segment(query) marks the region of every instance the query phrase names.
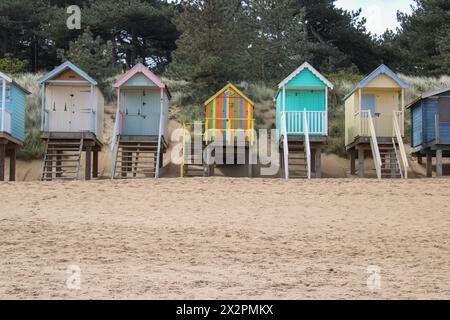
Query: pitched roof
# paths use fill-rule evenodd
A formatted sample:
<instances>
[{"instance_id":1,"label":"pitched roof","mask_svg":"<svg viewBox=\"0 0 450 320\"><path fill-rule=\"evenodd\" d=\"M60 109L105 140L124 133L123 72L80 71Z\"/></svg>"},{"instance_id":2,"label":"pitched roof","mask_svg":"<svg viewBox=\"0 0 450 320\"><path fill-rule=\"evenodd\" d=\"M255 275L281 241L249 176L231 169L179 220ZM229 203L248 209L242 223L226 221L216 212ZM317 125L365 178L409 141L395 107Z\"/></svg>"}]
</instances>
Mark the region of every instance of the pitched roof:
<instances>
[{"instance_id":1,"label":"pitched roof","mask_svg":"<svg viewBox=\"0 0 450 320\"><path fill-rule=\"evenodd\" d=\"M438 90L433 90L423 93L416 99L408 105L407 104L406 109L408 109L412 107L419 102L424 99L432 97L450 91L450 87L445 87L447 88L436 89Z\"/></svg>"},{"instance_id":2,"label":"pitched roof","mask_svg":"<svg viewBox=\"0 0 450 320\"><path fill-rule=\"evenodd\" d=\"M230 88L232 89L248 102L248 103L253 106L256 104L242 92L235 86L231 83L229 83L214 95L207 100L204 104L204 106L208 105L220 95Z\"/></svg>"},{"instance_id":3,"label":"pitched roof","mask_svg":"<svg viewBox=\"0 0 450 320\"><path fill-rule=\"evenodd\" d=\"M279 89L285 86L300 73L305 69L309 70L316 76L327 86L332 89L333 89L334 85L328 80L319 72L311 65L307 62L305 62L278 85Z\"/></svg>"},{"instance_id":4,"label":"pitched roof","mask_svg":"<svg viewBox=\"0 0 450 320\"><path fill-rule=\"evenodd\" d=\"M0 71L0 79L4 79L7 83L11 83L13 84L25 93L28 94L32 94L29 91L16 82L10 77L4 73Z\"/></svg>"},{"instance_id":5,"label":"pitched roof","mask_svg":"<svg viewBox=\"0 0 450 320\"><path fill-rule=\"evenodd\" d=\"M139 73L141 73L147 77L150 80L157 86L162 89L166 88L166 87L162 80L153 73L145 66L141 63L138 63L131 69L125 73L122 77L117 80L113 87L118 88L122 86L135 75Z\"/></svg>"},{"instance_id":6,"label":"pitched roof","mask_svg":"<svg viewBox=\"0 0 450 320\"><path fill-rule=\"evenodd\" d=\"M385 74L395 81L401 87L405 89L408 88L408 84L401 79L390 69L386 66L387 65L382 64L359 83L357 85L355 89L346 96L345 95L344 101L348 99L356 90L364 88L367 84L378 76L382 74Z\"/></svg>"},{"instance_id":7,"label":"pitched roof","mask_svg":"<svg viewBox=\"0 0 450 320\"><path fill-rule=\"evenodd\" d=\"M69 61L65 62L48 73L43 77L39 80L39 84L45 83L46 82L68 69L70 69L75 72L90 83L97 86L97 82L85 72L75 65Z\"/></svg>"}]
</instances>

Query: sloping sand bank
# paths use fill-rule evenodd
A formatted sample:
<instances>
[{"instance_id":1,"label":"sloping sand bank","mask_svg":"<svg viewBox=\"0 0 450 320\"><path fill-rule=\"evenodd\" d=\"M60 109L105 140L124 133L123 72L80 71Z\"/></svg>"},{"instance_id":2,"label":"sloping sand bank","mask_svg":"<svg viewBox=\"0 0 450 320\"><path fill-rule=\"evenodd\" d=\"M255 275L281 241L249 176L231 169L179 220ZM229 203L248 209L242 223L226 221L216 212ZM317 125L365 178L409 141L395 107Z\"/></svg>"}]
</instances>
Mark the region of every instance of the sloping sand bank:
<instances>
[{"instance_id":1,"label":"sloping sand bank","mask_svg":"<svg viewBox=\"0 0 450 320\"><path fill-rule=\"evenodd\" d=\"M280 180L210 178L206 179L168 179L124 182L110 181L55 183L5 183L0 185L0 298L173 298L177 299L232 298L450 298L450 181L446 179L398 181L346 180L286 181ZM66 287L68 265L78 265L81 271L81 290L71 290ZM367 269L371 264L379 267L380 290L369 290Z\"/></svg>"}]
</instances>

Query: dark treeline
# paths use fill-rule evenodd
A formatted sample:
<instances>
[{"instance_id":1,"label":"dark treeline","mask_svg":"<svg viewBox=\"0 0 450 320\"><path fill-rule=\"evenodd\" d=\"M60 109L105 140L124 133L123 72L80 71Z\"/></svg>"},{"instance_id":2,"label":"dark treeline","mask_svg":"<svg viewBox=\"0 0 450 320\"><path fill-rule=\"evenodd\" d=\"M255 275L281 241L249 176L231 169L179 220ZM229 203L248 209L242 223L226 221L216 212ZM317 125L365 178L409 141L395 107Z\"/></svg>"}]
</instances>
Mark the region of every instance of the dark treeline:
<instances>
[{"instance_id":1,"label":"dark treeline","mask_svg":"<svg viewBox=\"0 0 450 320\"><path fill-rule=\"evenodd\" d=\"M6 72L48 70L69 58L101 80L113 75L120 68L130 67L138 61L142 61L158 74L165 74L171 78L190 81L199 89L216 89L226 81L252 80L273 83L283 78L305 60L309 61L323 72L328 73L342 71L365 74L383 62L405 74L418 75L437 75L450 73L450 0L415 0L413 15L398 13L401 29L378 36L369 33L360 12L348 12L335 7L333 0L190 0L182 1L132 0L0 0L0 68L7 68ZM66 27L67 7L74 4L82 7L81 30L70 30Z\"/></svg>"}]
</instances>

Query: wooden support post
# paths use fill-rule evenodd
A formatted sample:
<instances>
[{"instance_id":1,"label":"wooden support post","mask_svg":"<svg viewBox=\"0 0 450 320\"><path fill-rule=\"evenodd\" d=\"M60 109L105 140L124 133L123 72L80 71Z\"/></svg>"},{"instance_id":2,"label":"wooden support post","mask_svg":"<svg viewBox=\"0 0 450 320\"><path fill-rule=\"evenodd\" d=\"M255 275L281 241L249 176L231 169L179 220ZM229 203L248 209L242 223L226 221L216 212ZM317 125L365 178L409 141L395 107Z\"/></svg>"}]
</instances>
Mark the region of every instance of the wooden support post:
<instances>
[{"instance_id":1,"label":"wooden support post","mask_svg":"<svg viewBox=\"0 0 450 320\"><path fill-rule=\"evenodd\" d=\"M247 168L247 177L249 178L253 177L253 176L252 153L251 146L248 146L250 147L245 149L248 154L248 158L247 156L248 161Z\"/></svg>"},{"instance_id":2,"label":"wooden support post","mask_svg":"<svg viewBox=\"0 0 450 320\"><path fill-rule=\"evenodd\" d=\"M90 145L86 145L86 154L85 161L86 159L85 170L85 180L87 181L91 180L91 173L92 167L91 169L92 157L92 149Z\"/></svg>"},{"instance_id":3,"label":"wooden support post","mask_svg":"<svg viewBox=\"0 0 450 320\"><path fill-rule=\"evenodd\" d=\"M98 178L98 173L99 154L98 150L94 150L93 153L93 178Z\"/></svg>"},{"instance_id":4,"label":"wooden support post","mask_svg":"<svg viewBox=\"0 0 450 320\"><path fill-rule=\"evenodd\" d=\"M0 143L0 181L4 181L4 173L5 165L6 149L6 145Z\"/></svg>"},{"instance_id":5,"label":"wooden support post","mask_svg":"<svg viewBox=\"0 0 450 320\"><path fill-rule=\"evenodd\" d=\"M356 175L356 150L351 150L350 153L350 174L352 175Z\"/></svg>"},{"instance_id":6,"label":"wooden support post","mask_svg":"<svg viewBox=\"0 0 450 320\"><path fill-rule=\"evenodd\" d=\"M426 167L427 177L431 178L432 176L432 155L431 153L427 153L427 160Z\"/></svg>"},{"instance_id":7,"label":"wooden support post","mask_svg":"<svg viewBox=\"0 0 450 320\"><path fill-rule=\"evenodd\" d=\"M365 177L365 152L363 148L359 148L358 151L358 155L359 167L358 171L360 179Z\"/></svg>"},{"instance_id":8,"label":"wooden support post","mask_svg":"<svg viewBox=\"0 0 450 320\"><path fill-rule=\"evenodd\" d=\"M57 151L56 162L56 170L58 173L57 172L56 177L61 177L62 175L61 170L62 172L62 151L60 150Z\"/></svg>"},{"instance_id":9,"label":"wooden support post","mask_svg":"<svg viewBox=\"0 0 450 320\"><path fill-rule=\"evenodd\" d=\"M160 162L159 167L160 169L163 168L164 164L164 155L162 151L160 153Z\"/></svg>"},{"instance_id":10,"label":"wooden support post","mask_svg":"<svg viewBox=\"0 0 450 320\"><path fill-rule=\"evenodd\" d=\"M317 148L315 152L315 164L316 178L318 179L322 178L321 165L321 148Z\"/></svg>"},{"instance_id":11,"label":"wooden support post","mask_svg":"<svg viewBox=\"0 0 450 320\"><path fill-rule=\"evenodd\" d=\"M437 177L442 177L443 175L443 151L438 149L436 152L436 173Z\"/></svg>"},{"instance_id":12,"label":"wooden support post","mask_svg":"<svg viewBox=\"0 0 450 320\"><path fill-rule=\"evenodd\" d=\"M15 147L11 149L10 156L10 160L9 177L9 181L15 181L16 179L16 147Z\"/></svg>"},{"instance_id":13,"label":"wooden support post","mask_svg":"<svg viewBox=\"0 0 450 320\"><path fill-rule=\"evenodd\" d=\"M311 149L311 173L316 173L316 149Z\"/></svg>"}]
</instances>

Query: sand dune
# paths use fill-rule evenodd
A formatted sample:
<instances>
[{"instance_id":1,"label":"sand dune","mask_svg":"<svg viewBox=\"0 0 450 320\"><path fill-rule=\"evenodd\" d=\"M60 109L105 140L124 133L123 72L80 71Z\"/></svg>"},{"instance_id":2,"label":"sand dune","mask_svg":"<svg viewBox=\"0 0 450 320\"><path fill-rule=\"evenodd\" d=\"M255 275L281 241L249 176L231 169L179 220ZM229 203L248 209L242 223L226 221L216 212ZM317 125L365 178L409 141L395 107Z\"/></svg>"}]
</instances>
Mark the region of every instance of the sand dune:
<instances>
[{"instance_id":1,"label":"sand dune","mask_svg":"<svg viewBox=\"0 0 450 320\"><path fill-rule=\"evenodd\" d=\"M409 298L450 298L450 206L448 200L450 184L447 179L397 181L341 180L286 181L270 179L245 179L212 178L208 179L168 179L137 181L107 181L52 183L0 183L0 298L185 298L189 299L212 298ZM78 265L81 269L81 290L69 290L66 286L68 265ZM367 268L370 264L380 267L381 289L372 291L367 287Z\"/></svg>"}]
</instances>

